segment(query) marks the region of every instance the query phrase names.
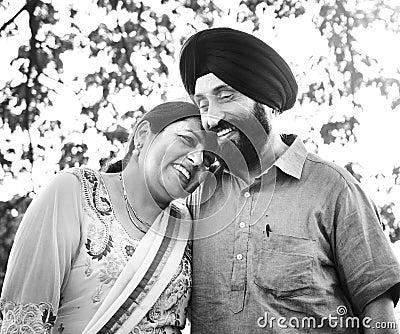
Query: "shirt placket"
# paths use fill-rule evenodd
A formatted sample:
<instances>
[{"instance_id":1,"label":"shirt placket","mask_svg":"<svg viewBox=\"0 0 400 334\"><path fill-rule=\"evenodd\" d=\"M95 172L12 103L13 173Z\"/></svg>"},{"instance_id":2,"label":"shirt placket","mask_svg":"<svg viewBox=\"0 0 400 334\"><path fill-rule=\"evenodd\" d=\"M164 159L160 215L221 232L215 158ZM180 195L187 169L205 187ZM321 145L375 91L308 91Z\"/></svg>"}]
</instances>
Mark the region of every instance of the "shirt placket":
<instances>
[{"instance_id":1,"label":"shirt placket","mask_svg":"<svg viewBox=\"0 0 400 334\"><path fill-rule=\"evenodd\" d=\"M233 266L231 280L231 293L232 297L231 304L231 310L235 313L239 312L243 309L246 289L247 257L248 259L248 247L250 231L249 226L253 193L247 189L241 192L242 210L235 222L234 233L234 245Z\"/></svg>"}]
</instances>

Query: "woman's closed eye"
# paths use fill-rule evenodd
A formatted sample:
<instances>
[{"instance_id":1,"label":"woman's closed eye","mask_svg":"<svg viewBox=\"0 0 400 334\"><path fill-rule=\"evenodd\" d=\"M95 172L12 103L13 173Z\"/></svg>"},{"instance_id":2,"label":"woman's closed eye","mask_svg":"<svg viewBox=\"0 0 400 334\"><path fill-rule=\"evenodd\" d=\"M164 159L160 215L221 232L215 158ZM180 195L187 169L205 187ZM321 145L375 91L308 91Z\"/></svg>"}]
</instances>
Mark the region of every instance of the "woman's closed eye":
<instances>
[{"instance_id":1,"label":"woman's closed eye","mask_svg":"<svg viewBox=\"0 0 400 334\"><path fill-rule=\"evenodd\" d=\"M179 136L185 144L191 147L195 147L197 143L195 139L193 137L185 135L179 135Z\"/></svg>"}]
</instances>

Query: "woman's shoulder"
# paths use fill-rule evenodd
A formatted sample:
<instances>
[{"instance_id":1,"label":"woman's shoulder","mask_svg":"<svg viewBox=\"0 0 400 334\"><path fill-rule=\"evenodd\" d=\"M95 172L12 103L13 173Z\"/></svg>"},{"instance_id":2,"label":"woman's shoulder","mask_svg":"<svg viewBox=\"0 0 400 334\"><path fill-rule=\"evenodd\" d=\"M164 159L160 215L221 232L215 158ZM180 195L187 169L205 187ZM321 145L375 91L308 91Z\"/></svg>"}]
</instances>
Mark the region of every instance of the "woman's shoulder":
<instances>
[{"instance_id":1,"label":"woman's shoulder","mask_svg":"<svg viewBox=\"0 0 400 334\"><path fill-rule=\"evenodd\" d=\"M57 172L52 178L49 183L45 186L41 192L42 196L50 196L55 198L62 197L67 197L71 194L75 194L74 197L80 197L84 199L90 200L94 193L102 189L102 185L100 173L93 169L86 167L76 167L67 169Z\"/></svg>"},{"instance_id":2,"label":"woman's shoulder","mask_svg":"<svg viewBox=\"0 0 400 334\"><path fill-rule=\"evenodd\" d=\"M55 213L59 212L71 213L77 211L80 216L81 200L81 184L78 178L71 173L68 173L61 171L52 176L49 182L48 182L42 187L38 193L33 196L33 201L29 206L24 216L24 217L37 217L42 216L42 220L48 220L51 224L52 220L52 217L47 215L51 212Z\"/></svg>"},{"instance_id":3,"label":"woman's shoulder","mask_svg":"<svg viewBox=\"0 0 400 334\"><path fill-rule=\"evenodd\" d=\"M62 189L64 193L73 190L80 190L80 182L79 178L75 175L72 170L66 170L60 171L53 175L50 180L43 188L42 193L50 193L59 192L59 189Z\"/></svg>"},{"instance_id":4,"label":"woman's shoulder","mask_svg":"<svg viewBox=\"0 0 400 334\"><path fill-rule=\"evenodd\" d=\"M100 172L94 169L84 166L80 166L82 167L76 167L68 169L66 169L58 173L58 174L65 175L74 175L76 179L83 183L86 181L99 181L101 178Z\"/></svg>"}]
</instances>

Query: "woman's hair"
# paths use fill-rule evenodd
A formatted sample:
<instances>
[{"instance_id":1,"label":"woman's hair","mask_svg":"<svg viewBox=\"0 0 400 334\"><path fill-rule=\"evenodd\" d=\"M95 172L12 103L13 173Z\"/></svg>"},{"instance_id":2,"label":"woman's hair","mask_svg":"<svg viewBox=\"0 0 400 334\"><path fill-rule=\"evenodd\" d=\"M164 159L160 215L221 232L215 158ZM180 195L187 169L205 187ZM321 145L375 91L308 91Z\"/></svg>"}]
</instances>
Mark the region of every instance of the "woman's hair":
<instances>
[{"instance_id":1,"label":"woman's hair","mask_svg":"<svg viewBox=\"0 0 400 334\"><path fill-rule=\"evenodd\" d=\"M122 160L116 162L105 166L102 170L108 173L121 172L129 161L135 148L134 138L134 134L139 124L145 121L149 122L150 129L153 134L158 134L164 130L169 125L175 122L183 120L190 117L200 117L199 109L192 103L180 101L175 102L168 102L158 105L143 115L139 121L137 122L130 140L128 150L125 156Z\"/></svg>"}]
</instances>

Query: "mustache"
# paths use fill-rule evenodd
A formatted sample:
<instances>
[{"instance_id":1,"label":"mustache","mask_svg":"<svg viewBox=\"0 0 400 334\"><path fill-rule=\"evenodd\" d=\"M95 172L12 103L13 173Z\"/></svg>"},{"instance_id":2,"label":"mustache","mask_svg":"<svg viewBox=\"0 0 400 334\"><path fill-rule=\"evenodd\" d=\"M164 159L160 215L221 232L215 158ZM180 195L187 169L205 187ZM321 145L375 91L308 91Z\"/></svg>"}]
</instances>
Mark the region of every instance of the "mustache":
<instances>
[{"instance_id":1,"label":"mustache","mask_svg":"<svg viewBox=\"0 0 400 334\"><path fill-rule=\"evenodd\" d=\"M243 166L243 158L248 169L254 169L260 164L260 151L268 141L271 130L271 125L266 115L264 106L255 102L252 112L236 117L231 114L229 119L221 119L216 126L209 130L217 133L228 128L231 128L238 133L238 137L233 138L229 141L224 142L220 147L220 154L218 159L224 168Z\"/></svg>"},{"instance_id":2,"label":"mustache","mask_svg":"<svg viewBox=\"0 0 400 334\"><path fill-rule=\"evenodd\" d=\"M211 130L211 131L216 132L218 132L227 128L233 128L234 130L238 130L237 126L233 123L222 119L218 122L217 126L213 127Z\"/></svg>"},{"instance_id":3,"label":"mustache","mask_svg":"<svg viewBox=\"0 0 400 334\"><path fill-rule=\"evenodd\" d=\"M255 146L259 146L259 142L266 142L268 138L269 132L269 128L265 126L259 120L255 119L256 121L250 122L246 119L239 119L229 120L221 119L215 127L212 128L208 131L214 132L215 134L223 130L230 128L234 131L238 132L240 137L245 138Z\"/></svg>"}]
</instances>

